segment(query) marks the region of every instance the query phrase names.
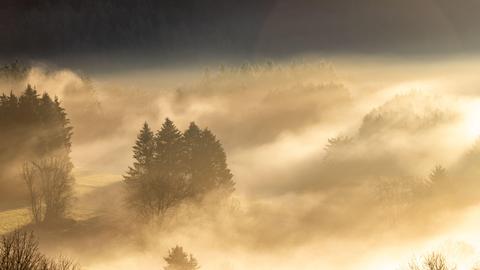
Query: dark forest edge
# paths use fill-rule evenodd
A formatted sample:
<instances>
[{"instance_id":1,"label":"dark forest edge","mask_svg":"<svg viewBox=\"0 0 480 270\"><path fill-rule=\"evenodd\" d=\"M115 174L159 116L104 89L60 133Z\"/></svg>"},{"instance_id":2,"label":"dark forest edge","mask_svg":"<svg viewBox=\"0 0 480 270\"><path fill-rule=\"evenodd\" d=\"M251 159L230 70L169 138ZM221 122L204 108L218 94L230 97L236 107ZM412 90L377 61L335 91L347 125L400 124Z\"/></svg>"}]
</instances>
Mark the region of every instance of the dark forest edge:
<instances>
[{"instance_id":1,"label":"dark forest edge","mask_svg":"<svg viewBox=\"0 0 480 270\"><path fill-rule=\"evenodd\" d=\"M74 196L73 187L75 180L72 174L73 165L69 157L73 130L67 115L58 98L52 98L46 93L40 95L36 89L29 85L19 96L12 93L0 95L0 115L2 164L0 183L2 190L24 187L23 200L28 200L32 223L4 235L0 243L0 270L74 270L80 267L67 258L52 259L40 253L37 239L31 229L45 229L54 230L64 228L75 222L68 217ZM215 193L218 199L229 197L234 190L233 176L227 166L226 155L220 142L209 129L200 129L193 121L185 132L180 132L168 117L159 131L154 134L146 122L140 132L133 150L135 162L129 169L125 177L128 204L135 213L143 218L162 218L167 211L186 201L198 203L206 196ZM194 270L200 268L195 258L183 251L183 247L177 246L170 250L165 260L168 264L165 269L170 270ZM17 70L15 65L8 71ZM1 198L8 201L12 198Z\"/></svg>"}]
</instances>

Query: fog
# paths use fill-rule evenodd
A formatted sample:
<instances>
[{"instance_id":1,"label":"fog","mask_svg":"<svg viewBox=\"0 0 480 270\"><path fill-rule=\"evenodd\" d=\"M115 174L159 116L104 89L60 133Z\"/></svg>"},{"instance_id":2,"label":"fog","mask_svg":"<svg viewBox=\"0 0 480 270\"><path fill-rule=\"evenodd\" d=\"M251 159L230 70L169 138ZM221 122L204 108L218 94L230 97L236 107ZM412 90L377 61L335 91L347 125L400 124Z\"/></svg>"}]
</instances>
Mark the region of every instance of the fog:
<instances>
[{"instance_id":1,"label":"fog","mask_svg":"<svg viewBox=\"0 0 480 270\"><path fill-rule=\"evenodd\" d=\"M479 233L477 168L480 152L476 142L480 132L480 89L478 56L420 59L404 59L393 57L330 56L305 55L280 61L230 62L221 66L221 60L200 65L160 67L99 73L80 72L37 63L20 79L4 79L0 84L2 91L20 93L29 83L39 91L58 96L74 128L71 153L76 181L74 202L71 217L79 222L74 227L57 233L40 233L41 249L48 254L64 254L77 261L86 269L161 269L169 248L178 244L194 255L203 269L404 269L412 259L438 250L460 269L472 269L478 263ZM183 132L192 121L213 131L224 147L237 187L231 198L221 205L213 194L200 204L184 203L159 222L138 223L125 206L123 178L132 162L132 148L139 130L146 120L156 131L168 116ZM446 169L447 182L435 182L431 175L437 165Z\"/></svg>"}]
</instances>

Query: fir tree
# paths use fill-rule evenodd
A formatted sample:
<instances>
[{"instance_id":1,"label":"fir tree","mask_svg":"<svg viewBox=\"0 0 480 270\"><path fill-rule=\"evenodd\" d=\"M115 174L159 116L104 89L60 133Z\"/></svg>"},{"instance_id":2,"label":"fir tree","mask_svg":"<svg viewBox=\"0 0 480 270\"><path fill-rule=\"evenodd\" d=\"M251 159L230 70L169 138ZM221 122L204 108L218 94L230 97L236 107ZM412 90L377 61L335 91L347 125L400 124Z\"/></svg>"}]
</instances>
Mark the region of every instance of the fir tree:
<instances>
[{"instance_id":1,"label":"fir tree","mask_svg":"<svg viewBox=\"0 0 480 270\"><path fill-rule=\"evenodd\" d=\"M194 270L199 269L198 263L196 259L194 258L192 254L188 255L183 249L182 247L178 246L175 247L170 250L169 251L169 256L164 258L165 260L168 264L165 268L165 270Z\"/></svg>"},{"instance_id":2,"label":"fir tree","mask_svg":"<svg viewBox=\"0 0 480 270\"><path fill-rule=\"evenodd\" d=\"M21 123L25 123L34 124L38 119L38 107L40 102L37 91L29 85L28 85L26 89L20 97L18 105L19 113L19 119Z\"/></svg>"},{"instance_id":3,"label":"fir tree","mask_svg":"<svg viewBox=\"0 0 480 270\"><path fill-rule=\"evenodd\" d=\"M185 165L184 161L186 155L182 133L179 131L171 120L167 118L160 129L155 136L155 147L153 167L149 175L150 189L149 193L153 193L153 212L157 214L163 215L167 210L176 205L186 198L188 193L188 187L185 176Z\"/></svg>"},{"instance_id":4,"label":"fir tree","mask_svg":"<svg viewBox=\"0 0 480 270\"><path fill-rule=\"evenodd\" d=\"M161 169L163 174L174 174L174 172L178 171L183 169L183 161L185 156L185 152L183 138L182 134L177 128L171 120L167 118L160 129L155 136L155 153L154 158L156 167Z\"/></svg>"},{"instance_id":5,"label":"fir tree","mask_svg":"<svg viewBox=\"0 0 480 270\"><path fill-rule=\"evenodd\" d=\"M138 136L134 147L133 148L133 156L134 160L133 167L129 167L129 170L124 178L128 187L128 195L129 197L128 202L141 213L145 215L146 205L150 204L148 195L149 189L147 180L153 158L154 144L154 135L147 122L145 122Z\"/></svg>"},{"instance_id":6,"label":"fir tree","mask_svg":"<svg viewBox=\"0 0 480 270\"><path fill-rule=\"evenodd\" d=\"M154 137L146 123L140 132L134 147L134 163L125 177L129 190L129 202L136 207L139 213L147 218L156 215L164 215L166 211L189 199L202 199L208 192L220 190L224 193L229 194L234 191L234 183L226 162L226 155L221 144L209 129L201 130L193 121L187 130L182 134L168 117Z\"/></svg>"},{"instance_id":7,"label":"fir tree","mask_svg":"<svg viewBox=\"0 0 480 270\"><path fill-rule=\"evenodd\" d=\"M220 189L229 193L234 192L234 187L233 176L231 172L228 168L226 160L226 155L222 146L219 140L215 136L209 129L204 129L202 133L202 139L204 147L204 152L203 157L207 163L207 167L205 168L208 179L204 184L207 190Z\"/></svg>"},{"instance_id":8,"label":"fir tree","mask_svg":"<svg viewBox=\"0 0 480 270\"><path fill-rule=\"evenodd\" d=\"M206 178L204 169L207 168L207 164L206 159L203 158L204 151L204 147L202 137L202 132L200 128L193 122L192 122L189 127L184 133L185 148L187 153L185 162L187 167L186 172L190 187L189 191L191 196L197 196L203 189L202 185L204 184Z\"/></svg>"},{"instance_id":9,"label":"fir tree","mask_svg":"<svg viewBox=\"0 0 480 270\"><path fill-rule=\"evenodd\" d=\"M133 167L130 167L126 177L124 178L127 180L136 180L138 177L147 173L150 167L151 163L153 159L154 149L154 135L149 126L147 122L145 122L138 136L134 147L133 148L133 156L134 160Z\"/></svg>"}]
</instances>

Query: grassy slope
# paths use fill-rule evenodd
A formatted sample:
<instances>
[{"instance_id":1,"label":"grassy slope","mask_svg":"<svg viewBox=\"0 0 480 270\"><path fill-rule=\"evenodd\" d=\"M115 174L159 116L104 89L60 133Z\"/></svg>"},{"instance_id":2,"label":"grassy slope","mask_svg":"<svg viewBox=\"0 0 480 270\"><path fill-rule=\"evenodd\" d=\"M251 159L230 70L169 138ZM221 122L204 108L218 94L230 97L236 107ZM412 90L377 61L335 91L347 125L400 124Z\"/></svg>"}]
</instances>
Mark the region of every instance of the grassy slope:
<instances>
[{"instance_id":1,"label":"grassy slope","mask_svg":"<svg viewBox=\"0 0 480 270\"><path fill-rule=\"evenodd\" d=\"M28 209L29 208L18 208L20 209L9 210L1 212L0 213L0 234L2 234L10 231L18 227L22 226L26 224L30 221L30 215Z\"/></svg>"}]
</instances>

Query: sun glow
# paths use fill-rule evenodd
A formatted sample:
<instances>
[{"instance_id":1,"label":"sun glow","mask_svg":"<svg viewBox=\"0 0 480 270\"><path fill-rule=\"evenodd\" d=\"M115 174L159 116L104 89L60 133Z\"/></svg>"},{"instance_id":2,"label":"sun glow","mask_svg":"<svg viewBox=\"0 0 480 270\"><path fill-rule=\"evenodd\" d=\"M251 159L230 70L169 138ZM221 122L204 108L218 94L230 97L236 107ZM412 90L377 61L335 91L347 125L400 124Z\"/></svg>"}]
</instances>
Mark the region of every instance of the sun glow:
<instances>
[{"instance_id":1,"label":"sun glow","mask_svg":"<svg viewBox=\"0 0 480 270\"><path fill-rule=\"evenodd\" d=\"M480 100L476 100L467 104L464 108L464 129L465 135L467 139L476 140L480 135Z\"/></svg>"}]
</instances>

